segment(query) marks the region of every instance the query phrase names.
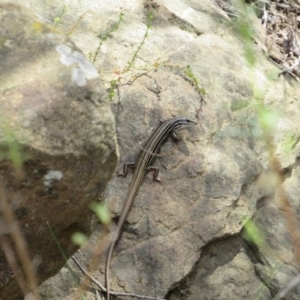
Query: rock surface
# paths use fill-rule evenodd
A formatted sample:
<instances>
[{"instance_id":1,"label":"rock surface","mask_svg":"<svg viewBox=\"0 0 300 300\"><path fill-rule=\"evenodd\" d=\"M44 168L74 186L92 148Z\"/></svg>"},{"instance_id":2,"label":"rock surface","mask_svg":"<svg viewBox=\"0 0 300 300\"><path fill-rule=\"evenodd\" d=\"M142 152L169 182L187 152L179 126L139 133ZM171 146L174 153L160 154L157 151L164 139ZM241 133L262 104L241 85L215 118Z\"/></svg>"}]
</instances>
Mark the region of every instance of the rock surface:
<instances>
[{"instance_id":1,"label":"rock surface","mask_svg":"<svg viewBox=\"0 0 300 300\"><path fill-rule=\"evenodd\" d=\"M264 290L265 286L255 274L256 271L253 263L257 262L250 249L240 236L234 236L223 240L211 243L204 248L200 259L195 266L193 270L182 284L172 293L168 299L172 300L189 299L254 299L259 296L259 299L271 299L271 292ZM258 294L262 291L261 295Z\"/></svg>"},{"instance_id":2,"label":"rock surface","mask_svg":"<svg viewBox=\"0 0 300 300\"><path fill-rule=\"evenodd\" d=\"M113 290L177 299L270 299L300 272L293 255L293 244L280 207L271 169L267 130L269 127L274 145L273 151L280 164L279 172L283 174L283 187L296 213L299 217L299 161L300 145L299 86L288 77L277 77L279 70L262 54L261 50L238 33L240 28L252 24L232 22L224 12L210 1L177 0L135 1L86 1L66 6L66 10L61 16L63 2L52 0L50 5L23 0L19 2L28 6L52 25L53 19L61 15L58 29L70 35L77 45L94 64L107 88L119 85L115 91L111 90L112 106L116 117L121 156L121 161L133 162L141 146L160 119L183 115L199 122L198 126L178 133L183 140L174 149L172 143L167 143L161 151L163 156L155 162L166 185L156 185L148 176L143 182L127 220L122 237L115 250L111 266L111 278ZM70 280L71 274L65 269L40 287L42 299L74 299L73 289L77 286ZM114 215L120 214L130 178L112 178L103 196ZM264 246L256 245L243 237L244 217L253 221L264 240ZM96 253L101 256L100 265L94 265L96 279L103 283L103 265L105 258L102 249ZM92 233L91 245L104 244L101 230ZM199 87L206 91L205 102L201 110L201 96L193 78L198 80ZM92 261L93 251L83 250L87 267ZM288 299L299 299L300 292L296 288L288 295ZM94 289L87 291L87 299L94 299ZM151 20L152 26L147 29L147 25ZM149 19L150 11L153 19Z\"/></svg>"},{"instance_id":3,"label":"rock surface","mask_svg":"<svg viewBox=\"0 0 300 300\"><path fill-rule=\"evenodd\" d=\"M3 198L7 199L19 223L19 227L26 241L30 259L34 262L37 272L38 284L54 274L63 266L65 262L52 233L68 258L78 248L71 241L71 237L74 232L90 233L92 228L89 204L97 200L112 175L117 159L115 136L114 119L108 101L106 90L100 82L97 70L84 56L71 40L51 26L44 24L30 10L11 4L0 4L0 104L1 108L0 125L0 176L1 206L0 212L1 236L1 246L4 250L3 237L13 231L13 223L7 223L8 214L4 212ZM23 295L5 259L3 252L0 249L0 299L20 299ZM7 238L6 243L11 251L14 241ZM19 251L10 254L18 258Z\"/></svg>"}]
</instances>

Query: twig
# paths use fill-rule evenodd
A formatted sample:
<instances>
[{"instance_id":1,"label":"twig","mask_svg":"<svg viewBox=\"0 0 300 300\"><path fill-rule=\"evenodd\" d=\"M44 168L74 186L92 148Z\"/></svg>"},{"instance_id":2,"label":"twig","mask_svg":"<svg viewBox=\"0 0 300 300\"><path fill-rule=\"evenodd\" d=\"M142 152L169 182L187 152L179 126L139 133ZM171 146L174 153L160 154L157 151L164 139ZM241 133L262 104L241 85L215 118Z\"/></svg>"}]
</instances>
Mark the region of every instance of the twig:
<instances>
[{"instance_id":1,"label":"twig","mask_svg":"<svg viewBox=\"0 0 300 300\"><path fill-rule=\"evenodd\" d=\"M11 278L15 276L16 280L24 295L26 295L27 294L26 281L22 272L20 268L17 263L16 259L15 254L10 244L2 237L0 237L0 243L5 256L9 266L11 268L11 272L7 272L7 280L5 277L5 282L9 281L10 279Z\"/></svg>"},{"instance_id":2,"label":"twig","mask_svg":"<svg viewBox=\"0 0 300 300\"><path fill-rule=\"evenodd\" d=\"M273 139L270 130L266 129L264 131L264 136L269 154L270 165L276 177L277 185L277 196L280 203L280 209L282 209L283 215L285 219L286 223L292 242L294 249L294 257L299 267L300 265L300 234L298 228L298 221L292 206L291 205L286 192L282 185L284 180L281 171L282 167L275 153Z\"/></svg>"},{"instance_id":3,"label":"twig","mask_svg":"<svg viewBox=\"0 0 300 300\"><path fill-rule=\"evenodd\" d=\"M149 150L147 150L143 148L140 148L144 151L148 153L153 156L158 157L164 157L170 154L177 148L178 148L178 144L175 144L171 149L166 152L160 153L154 153Z\"/></svg>"},{"instance_id":4,"label":"twig","mask_svg":"<svg viewBox=\"0 0 300 300\"><path fill-rule=\"evenodd\" d=\"M96 296L96 300L101 300L101 298L100 294L98 290L95 290Z\"/></svg>"},{"instance_id":5,"label":"twig","mask_svg":"<svg viewBox=\"0 0 300 300\"><path fill-rule=\"evenodd\" d=\"M103 224L103 229L95 245L94 244L90 250L94 254L92 258L89 262L88 265L88 269L87 269L84 277L80 285L74 298L75 300L80 298L80 294L87 288L91 279L89 275L87 274L90 274L94 272L101 255L102 255L105 250L105 247L109 244L110 240L110 236L108 233L109 228L109 224Z\"/></svg>"},{"instance_id":6,"label":"twig","mask_svg":"<svg viewBox=\"0 0 300 300\"><path fill-rule=\"evenodd\" d=\"M168 155L174 151L178 146L178 144L175 144L171 149L166 152L162 153L154 153L150 151L145 149L141 146L140 148L139 146L139 149L144 151L152 155L152 156L159 157L164 157ZM126 139L119 137L118 138L119 140L123 140L123 141L127 142L127 139ZM132 145L133 145L133 143L129 143Z\"/></svg>"},{"instance_id":7,"label":"twig","mask_svg":"<svg viewBox=\"0 0 300 300\"><path fill-rule=\"evenodd\" d=\"M72 28L69 30L67 34L68 36L72 35L75 30L78 26L80 22L86 14L87 13L83 13L79 18Z\"/></svg>"},{"instance_id":8,"label":"twig","mask_svg":"<svg viewBox=\"0 0 300 300\"><path fill-rule=\"evenodd\" d=\"M90 278L90 280L96 284L102 291L106 292L106 288L100 283L90 274L89 273L85 268L73 254L72 259L74 262L78 267L86 276Z\"/></svg>"},{"instance_id":9,"label":"twig","mask_svg":"<svg viewBox=\"0 0 300 300\"><path fill-rule=\"evenodd\" d=\"M264 28L267 28L267 25L269 16L269 12L265 9L265 5L264 4L264 9L262 18L261 19L262 23Z\"/></svg>"},{"instance_id":10,"label":"twig","mask_svg":"<svg viewBox=\"0 0 300 300\"><path fill-rule=\"evenodd\" d=\"M287 73L293 77L296 81L300 82L299 78L289 70L290 69L285 68L280 64L271 56L269 56L269 57L275 65L281 69L283 70L278 73L278 77L279 77L285 73Z\"/></svg>"},{"instance_id":11,"label":"twig","mask_svg":"<svg viewBox=\"0 0 300 300\"><path fill-rule=\"evenodd\" d=\"M86 276L90 278L90 280L96 284L101 290L102 292L106 292L106 288L93 277L82 265L73 255L72 258L75 263L78 267ZM141 295L130 293L112 292L111 290L110 294L113 295L118 296L133 297L134 297L142 299L159 300L166 300L166 299L148 296Z\"/></svg>"},{"instance_id":12,"label":"twig","mask_svg":"<svg viewBox=\"0 0 300 300\"><path fill-rule=\"evenodd\" d=\"M281 299L287 295L294 287L295 289L295 286L299 284L300 280L300 274L298 275L284 288L277 294L273 300L277 300Z\"/></svg>"},{"instance_id":13,"label":"twig","mask_svg":"<svg viewBox=\"0 0 300 300\"><path fill-rule=\"evenodd\" d=\"M37 290L37 281L35 271L30 258L25 240L23 236L17 223L16 219L12 210L8 203L7 197L2 186L0 186L0 198L2 209L2 214L7 224L10 225L11 232L10 233L15 246L18 257L22 264L29 288L29 289L33 294L37 300L41 299ZM19 274L14 274L17 275Z\"/></svg>"}]
</instances>

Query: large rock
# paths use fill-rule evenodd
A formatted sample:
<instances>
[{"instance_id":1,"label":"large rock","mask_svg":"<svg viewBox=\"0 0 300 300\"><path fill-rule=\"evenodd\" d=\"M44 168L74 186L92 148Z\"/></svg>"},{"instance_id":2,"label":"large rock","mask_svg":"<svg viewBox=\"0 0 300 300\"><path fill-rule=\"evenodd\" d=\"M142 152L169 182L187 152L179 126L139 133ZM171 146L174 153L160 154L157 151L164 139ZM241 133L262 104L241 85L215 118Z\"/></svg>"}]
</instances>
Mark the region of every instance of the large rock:
<instances>
[{"instance_id":1,"label":"large rock","mask_svg":"<svg viewBox=\"0 0 300 300\"><path fill-rule=\"evenodd\" d=\"M0 219L2 239L1 245L17 259L21 250L15 250L15 240L9 237L13 230L13 220L8 221L8 213L4 212L4 198L8 202L14 214L27 245L27 250L36 267L38 283L42 282L61 268L64 263L64 259L55 240L56 239L66 256L70 256L76 249L70 238L74 232L91 233L91 215L88 204L97 200L111 176L117 160L114 121L106 95L106 91L99 81L98 72L71 40L52 27L44 24L28 10L11 4L0 4L0 105L1 109L0 124L0 188L2 201ZM6 261L4 254L0 250L0 299L18 299L23 295ZM23 292L29 291L27 286Z\"/></svg>"},{"instance_id":2,"label":"large rock","mask_svg":"<svg viewBox=\"0 0 300 300\"><path fill-rule=\"evenodd\" d=\"M293 256L293 245L280 208L274 200L276 193L269 161L271 155L266 146L266 136L260 125L273 120L269 137L274 141L273 151L280 163L279 171L283 174L284 188L297 216L299 216L298 193L300 182L298 171L300 148L299 86L286 78L277 76L279 71L262 53L260 48L239 34L241 29L257 24L259 32L265 30L260 21L254 18L248 24L244 14L237 18L243 23L235 23L212 1L172 0L137 1L131 2L102 0L74 2L66 7L57 28L69 34L87 56L97 54L94 63L106 85L119 84L112 101L117 122L122 161L132 162L146 139L162 118L185 115L200 122L198 126L179 133L183 140L177 146L167 145L161 151L162 157L156 161L165 185L154 184L150 178L145 178L127 219L122 236L115 250L111 265L111 280L113 290L168 297L172 299L270 299L299 272ZM43 299L75 299L66 286L72 282L70 272L64 268L60 273L43 284L40 289ZM105 199L116 218L120 214L130 179L130 174L127 179L113 178L105 192ZM15 0L28 6L50 23L62 13L62 1L54 0L50 3ZM260 233L265 233L265 246L261 248L244 239L242 234L244 217L253 219ZM96 253L102 256L101 265L93 264L94 269L101 269L94 276L103 281L103 264L105 256L102 251L83 252L88 267ZM192 80L193 76L206 92L206 104L201 108L199 95ZM91 243L101 243L103 237L101 230L92 234ZM224 8L236 15L243 7L236 9L221 1ZM154 19L146 37L148 17L150 10ZM297 288L287 299L300 299ZM113 25L118 21L121 11L124 19L116 30ZM128 73L128 62L135 57L134 62ZM91 292L88 299L96 298ZM264 48L270 51L271 43ZM188 64L193 72L187 71Z\"/></svg>"}]
</instances>

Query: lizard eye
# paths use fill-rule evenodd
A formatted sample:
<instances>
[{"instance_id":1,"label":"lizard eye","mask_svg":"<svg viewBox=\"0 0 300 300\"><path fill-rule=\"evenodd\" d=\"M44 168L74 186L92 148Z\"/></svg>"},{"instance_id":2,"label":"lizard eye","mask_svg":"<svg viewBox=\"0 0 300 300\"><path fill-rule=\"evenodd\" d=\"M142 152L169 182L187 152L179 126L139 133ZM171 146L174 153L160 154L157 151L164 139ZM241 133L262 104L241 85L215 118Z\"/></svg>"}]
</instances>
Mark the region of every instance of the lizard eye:
<instances>
[{"instance_id":1,"label":"lizard eye","mask_svg":"<svg viewBox=\"0 0 300 300\"><path fill-rule=\"evenodd\" d=\"M196 125L197 123L188 119L187 118L185 124L188 125Z\"/></svg>"}]
</instances>

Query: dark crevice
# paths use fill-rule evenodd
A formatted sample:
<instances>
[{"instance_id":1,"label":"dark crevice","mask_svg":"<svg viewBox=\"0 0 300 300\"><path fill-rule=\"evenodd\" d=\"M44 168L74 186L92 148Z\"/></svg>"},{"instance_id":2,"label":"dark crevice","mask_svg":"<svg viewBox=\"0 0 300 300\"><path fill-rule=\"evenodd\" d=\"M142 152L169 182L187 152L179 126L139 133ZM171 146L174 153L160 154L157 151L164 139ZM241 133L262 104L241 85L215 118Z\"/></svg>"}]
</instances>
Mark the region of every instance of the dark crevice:
<instances>
[{"instance_id":1,"label":"dark crevice","mask_svg":"<svg viewBox=\"0 0 300 300\"><path fill-rule=\"evenodd\" d=\"M244 242L243 238L241 237L239 232L239 234L225 237L219 238L212 240L202 248L201 256L191 269L189 273L183 278L173 286L164 298L169 299L172 294L181 295L180 299L184 299L186 297L190 294L189 288L194 281L195 283L195 278L200 269L205 273L205 276L209 276L219 267L228 264L241 250L243 248L247 247ZM245 249L245 252L251 254L249 250ZM251 255L252 259L255 260L255 256ZM223 248L222 252L219 248Z\"/></svg>"},{"instance_id":2,"label":"dark crevice","mask_svg":"<svg viewBox=\"0 0 300 300\"><path fill-rule=\"evenodd\" d=\"M256 210L257 210L265 206L266 206L272 202L273 202L274 198L274 192L273 192L268 195L266 195L257 200L256 205Z\"/></svg>"}]
</instances>

